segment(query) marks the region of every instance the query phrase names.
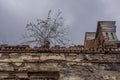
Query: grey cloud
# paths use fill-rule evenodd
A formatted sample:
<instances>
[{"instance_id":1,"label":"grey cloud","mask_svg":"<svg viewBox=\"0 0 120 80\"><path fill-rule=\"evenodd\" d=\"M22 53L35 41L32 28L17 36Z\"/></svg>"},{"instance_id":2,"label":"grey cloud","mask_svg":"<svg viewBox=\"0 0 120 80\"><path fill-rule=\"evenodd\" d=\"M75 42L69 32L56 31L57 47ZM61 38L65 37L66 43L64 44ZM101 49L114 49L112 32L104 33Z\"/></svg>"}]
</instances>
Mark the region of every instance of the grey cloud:
<instances>
[{"instance_id":1,"label":"grey cloud","mask_svg":"<svg viewBox=\"0 0 120 80\"><path fill-rule=\"evenodd\" d=\"M21 35L25 32L25 27L28 22L33 21L34 21L39 18L43 18L46 17L48 10L52 8L53 12L57 11L59 8L62 12L62 14L65 19L65 23L70 26L69 29L70 29L69 36L72 43L77 44L83 44L84 38L84 33L88 31L96 31L97 21L102 20L113 20L117 21L117 33L119 36L120 32L120 14L119 5L120 1L118 0L0 0L0 40L1 42L5 40L9 43L12 44L18 44L20 40L21 39L22 39Z\"/></svg>"}]
</instances>

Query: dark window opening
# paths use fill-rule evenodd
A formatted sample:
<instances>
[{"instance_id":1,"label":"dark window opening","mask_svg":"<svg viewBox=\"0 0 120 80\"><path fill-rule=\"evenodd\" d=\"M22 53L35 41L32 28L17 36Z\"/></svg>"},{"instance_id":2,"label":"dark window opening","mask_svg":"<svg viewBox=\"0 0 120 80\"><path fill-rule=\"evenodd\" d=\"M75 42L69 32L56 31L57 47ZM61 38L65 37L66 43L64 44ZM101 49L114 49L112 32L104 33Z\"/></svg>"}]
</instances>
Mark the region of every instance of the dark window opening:
<instances>
[{"instance_id":1,"label":"dark window opening","mask_svg":"<svg viewBox=\"0 0 120 80\"><path fill-rule=\"evenodd\" d=\"M112 39L115 40L113 33L111 33Z\"/></svg>"},{"instance_id":2,"label":"dark window opening","mask_svg":"<svg viewBox=\"0 0 120 80\"><path fill-rule=\"evenodd\" d=\"M109 36L107 31L106 34L107 38L108 36L108 40L109 40Z\"/></svg>"}]
</instances>

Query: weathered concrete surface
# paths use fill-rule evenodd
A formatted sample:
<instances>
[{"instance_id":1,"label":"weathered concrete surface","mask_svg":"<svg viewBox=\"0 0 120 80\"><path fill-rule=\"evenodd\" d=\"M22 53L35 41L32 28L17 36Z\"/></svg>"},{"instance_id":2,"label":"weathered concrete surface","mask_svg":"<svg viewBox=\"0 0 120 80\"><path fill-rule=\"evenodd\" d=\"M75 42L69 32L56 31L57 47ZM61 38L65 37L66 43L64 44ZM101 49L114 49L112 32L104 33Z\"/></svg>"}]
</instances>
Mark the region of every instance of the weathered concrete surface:
<instances>
[{"instance_id":1,"label":"weathered concrete surface","mask_svg":"<svg viewBox=\"0 0 120 80\"><path fill-rule=\"evenodd\" d=\"M3 78L7 78L11 73L18 77L19 78L29 78L28 73L28 72L51 71L58 71L60 75L59 78L59 80L68 80L69 77L69 80L118 80L120 79L119 64L107 63L98 63L82 62L85 60L103 60L119 59L119 54L106 54L108 55L102 54L72 54L72 53L66 56L64 53L58 53L60 54L54 53L55 54L47 53L11 53L3 54L5 53L0 53L0 72L1 70L0 76L1 80Z\"/></svg>"}]
</instances>

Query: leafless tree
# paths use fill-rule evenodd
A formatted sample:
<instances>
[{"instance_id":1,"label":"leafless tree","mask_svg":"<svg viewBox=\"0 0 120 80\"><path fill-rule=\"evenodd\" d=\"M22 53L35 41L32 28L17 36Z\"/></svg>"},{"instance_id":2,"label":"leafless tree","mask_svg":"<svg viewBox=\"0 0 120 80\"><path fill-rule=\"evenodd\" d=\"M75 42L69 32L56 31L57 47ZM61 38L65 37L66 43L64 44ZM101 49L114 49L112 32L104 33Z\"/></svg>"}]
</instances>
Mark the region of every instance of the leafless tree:
<instances>
[{"instance_id":1,"label":"leafless tree","mask_svg":"<svg viewBox=\"0 0 120 80\"><path fill-rule=\"evenodd\" d=\"M51 17L51 10L49 10L47 18L43 20L44 19L37 19L37 22L36 23L30 22L31 23L27 24L26 28L28 32L29 31L30 32L28 36L26 37L25 35L25 38L27 38L27 41L24 43L36 43L36 44L41 46L45 46L49 47L51 45L65 45L67 44L69 40L67 39L65 35L66 35L66 29L68 29L64 27L63 17L61 17L61 11L58 11L56 15L53 17Z\"/></svg>"}]
</instances>

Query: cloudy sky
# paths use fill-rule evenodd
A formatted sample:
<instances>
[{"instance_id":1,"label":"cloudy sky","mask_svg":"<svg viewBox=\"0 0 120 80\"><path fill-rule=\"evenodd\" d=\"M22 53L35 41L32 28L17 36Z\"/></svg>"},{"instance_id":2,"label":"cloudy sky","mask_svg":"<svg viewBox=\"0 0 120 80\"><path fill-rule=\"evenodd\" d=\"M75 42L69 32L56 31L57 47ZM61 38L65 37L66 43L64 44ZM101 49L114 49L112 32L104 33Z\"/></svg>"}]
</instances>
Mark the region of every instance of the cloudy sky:
<instances>
[{"instance_id":1,"label":"cloudy sky","mask_svg":"<svg viewBox=\"0 0 120 80\"><path fill-rule=\"evenodd\" d=\"M46 17L49 10L52 9L53 13L57 12L57 11L59 8L62 12L62 16L63 16L65 20L65 24L69 26L69 31L70 31L68 35L71 42L71 43L78 44L83 44L84 40L84 36L85 32L96 31L97 23L97 21L107 21L105 20L112 21L116 21L117 29L117 34L120 39L120 0L0 0L0 43L16 44L17 44L21 43L22 37L22 36L25 32L25 28L27 23L33 21L33 22L37 19L45 18Z\"/></svg>"}]
</instances>

